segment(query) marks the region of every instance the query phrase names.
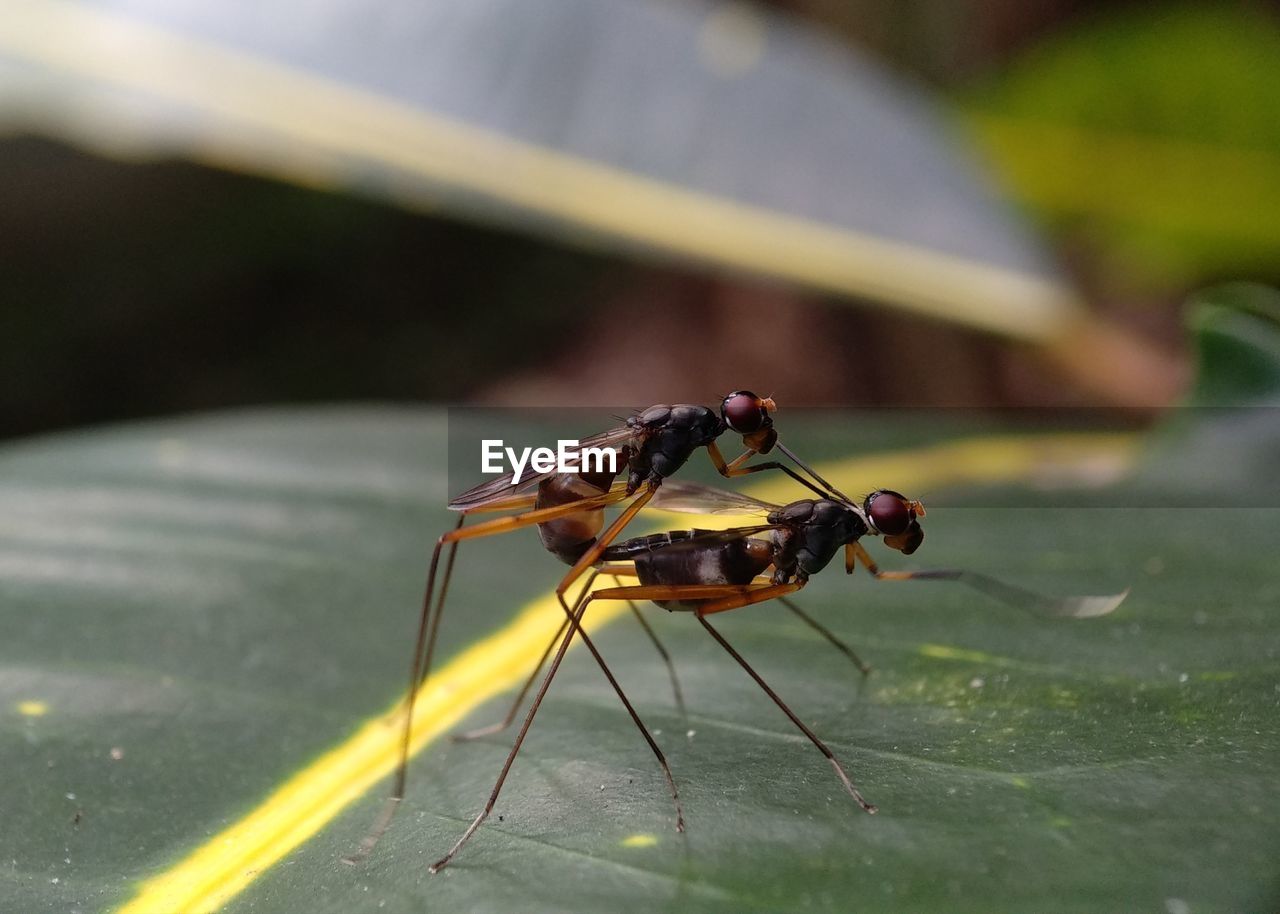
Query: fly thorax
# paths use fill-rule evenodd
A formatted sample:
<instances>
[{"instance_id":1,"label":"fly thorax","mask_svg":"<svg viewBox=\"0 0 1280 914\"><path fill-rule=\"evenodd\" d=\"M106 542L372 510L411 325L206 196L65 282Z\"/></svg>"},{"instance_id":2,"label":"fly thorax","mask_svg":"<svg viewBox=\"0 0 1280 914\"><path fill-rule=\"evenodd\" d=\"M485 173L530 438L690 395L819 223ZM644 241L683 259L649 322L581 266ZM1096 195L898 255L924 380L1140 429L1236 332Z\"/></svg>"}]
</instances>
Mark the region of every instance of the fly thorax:
<instances>
[{"instance_id":1,"label":"fly thorax","mask_svg":"<svg viewBox=\"0 0 1280 914\"><path fill-rule=\"evenodd\" d=\"M797 572L797 558L798 550L802 544L802 537L792 528L780 528L769 531L768 535L772 550L771 561L776 570L775 577L788 578Z\"/></svg>"},{"instance_id":2,"label":"fly thorax","mask_svg":"<svg viewBox=\"0 0 1280 914\"><path fill-rule=\"evenodd\" d=\"M789 526L801 527L807 523L812 516L816 502L811 499L797 500L772 512L768 516L768 522L772 524L783 524Z\"/></svg>"},{"instance_id":3,"label":"fly thorax","mask_svg":"<svg viewBox=\"0 0 1280 914\"><path fill-rule=\"evenodd\" d=\"M798 571L806 576L815 574L827 566L836 553L836 549L822 549L815 551L802 547L797 553L796 563Z\"/></svg>"},{"instance_id":4,"label":"fly thorax","mask_svg":"<svg viewBox=\"0 0 1280 914\"><path fill-rule=\"evenodd\" d=\"M629 425L643 431L643 439L639 452L633 459L628 485L634 490L647 479L661 479L676 474L696 450L714 441L723 428L719 415L707 407L683 404L681 405L652 407L630 420Z\"/></svg>"},{"instance_id":5,"label":"fly thorax","mask_svg":"<svg viewBox=\"0 0 1280 914\"><path fill-rule=\"evenodd\" d=\"M801 539L796 554L797 566L807 574L815 574L827 566L835 555L848 543L855 540L866 532L866 526L855 510L843 503L827 499L811 501L812 508L799 526L798 533Z\"/></svg>"}]
</instances>

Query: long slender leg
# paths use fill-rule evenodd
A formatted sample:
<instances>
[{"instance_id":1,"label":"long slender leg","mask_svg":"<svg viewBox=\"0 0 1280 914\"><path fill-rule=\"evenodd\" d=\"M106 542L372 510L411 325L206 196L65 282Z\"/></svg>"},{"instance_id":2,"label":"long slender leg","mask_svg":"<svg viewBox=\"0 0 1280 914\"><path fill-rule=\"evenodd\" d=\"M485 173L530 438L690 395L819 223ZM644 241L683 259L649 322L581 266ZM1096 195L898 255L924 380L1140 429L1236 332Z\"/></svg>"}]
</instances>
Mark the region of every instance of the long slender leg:
<instances>
[{"instance_id":1,"label":"long slender leg","mask_svg":"<svg viewBox=\"0 0 1280 914\"><path fill-rule=\"evenodd\" d=\"M799 582L777 585L770 583L767 578L757 578L755 583L750 584L636 585L597 589L591 597L596 600L638 600L700 602L700 612L708 614L752 605L792 593L802 588L804 584Z\"/></svg>"},{"instance_id":2,"label":"long slender leg","mask_svg":"<svg viewBox=\"0 0 1280 914\"><path fill-rule=\"evenodd\" d=\"M742 467L742 464L757 453L752 447L726 465L715 443L708 446L708 451L718 471L727 477L743 475L769 469L779 469L824 498L833 494L848 502L852 501L821 476L815 470L779 441L775 446L820 485L821 490L811 482L801 477L788 467L776 461Z\"/></svg>"},{"instance_id":3,"label":"long slender leg","mask_svg":"<svg viewBox=\"0 0 1280 914\"><path fill-rule=\"evenodd\" d=\"M687 711L678 677L670 655L653 630L634 601L628 600L628 605L633 615L645 631L662 658L667 669L674 699L682 719L687 720ZM615 585L621 585L621 575L637 576L637 572L633 564L628 566L608 565L601 568L600 572L613 578Z\"/></svg>"},{"instance_id":4,"label":"long slender leg","mask_svg":"<svg viewBox=\"0 0 1280 914\"><path fill-rule=\"evenodd\" d=\"M792 583L780 584L754 584L747 587L744 592L730 598L712 599L699 606L698 613L704 615L719 613L760 603L798 591L803 587L805 582L797 581Z\"/></svg>"},{"instance_id":5,"label":"long slender leg","mask_svg":"<svg viewBox=\"0 0 1280 914\"><path fill-rule=\"evenodd\" d=\"M884 580L904 580L914 578L959 578L962 572L947 570L937 572L882 571L860 542L852 542L846 545L847 553L863 564L873 577ZM846 565L853 564L847 558Z\"/></svg>"},{"instance_id":6,"label":"long slender leg","mask_svg":"<svg viewBox=\"0 0 1280 914\"><path fill-rule=\"evenodd\" d=\"M722 585L718 584L706 585L642 585L602 588L595 592L595 599L624 600L630 599L659 601L680 600L710 601L714 599L738 597L751 592L754 585Z\"/></svg>"},{"instance_id":7,"label":"long slender leg","mask_svg":"<svg viewBox=\"0 0 1280 914\"><path fill-rule=\"evenodd\" d=\"M567 618L555 633L501 721L472 730L452 735L453 742L466 742L501 732L513 723L526 697L536 681L543 666L563 634L568 624ZM673 696L681 717L687 720L687 712L681 688L671 657L633 600L627 602L632 613L649 637L662 658L667 669L673 692Z\"/></svg>"},{"instance_id":8,"label":"long slender leg","mask_svg":"<svg viewBox=\"0 0 1280 914\"><path fill-rule=\"evenodd\" d=\"M567 608L569 630L564 636L534 699L487 802L485 807L447 854L428 868L433 875L446 866L492 812L511 767L554 676L558 669L575 634L580 635L657 758L664 772L677 812L677 831L682 832L684 828L683 813L674 779L664 755L636 712L605 662L581 625L581 619L593 597L589 589L599 572L594 572L585 584L575 601L572 609Z\"/></svg>"},{"instance_id":9,"label":"long slender leg","mask_svg":"<svg viewBox=\"0 0 1280 914\"><path fill-rule=\"evenodd\" d=\"M716 443L712 441L706 448L712 462L719 473L727 478L732 478L766 470L780 470L815 493L821 498L830 497L830 492L819 488L787 466L777 461L771 461L742 467L743 462L758 452L749 450L731 462L726 462Z\"/></svg>"},{"instance_id":10,"label":"long slender leg","mask_svg":"<svg viewBox=\"0 0 1280 914\"><path fill-rule=\"evenodd\" d=\"M867 813L875 813L877 808L864 799L833 752L810 728L801 721L771 688L705 618L710 613L726 611L781 597L800 589L804 584L797 582L788 584L736 585L643 585L602 589L591 595L591 599L635 599L704 600L705 604L694 613L700 623L747 672L788 717L826 757L849 794Z\"/></svg>"},{"instance_id":11,"label":"long slender leg","mask_svg":"<svg viewBox=\"0 0 1280 914\"><path fill-rule=\"evenodd\" d=\"M847 791L863 810L869 813L875 813L877 808L865 800L854 784L833 752L786 704L747 662L707 620L703 612L699 611L694 613L700 623L713 637L756 682L773 701L822 753L828 759Z\"/></svg>"},{"instance_id":12,"label":"long slender leg","mask_svg":"<svg viewBox=\"0 0 1280 914\"><path fill-rule=\"evenodd\" d=\"M664 754L643 722L590 638L585 629L577 624L578 633L615 691L628 713L655 755L667 782L676 811L677 818L676 827L677 832L684 832L683 812L674 778ZM594 572L583 587L586 602L590 602L592 598L589 592L599 572ZM573 614L565 607L572 625Z\"/></svg>"},{"instance_id":13,"label":"long slender leg","mask_svg":"<svg viewBox=\"0 0 1280 914\"><path fill-rule=\"evenodd\" d=\"M606 549L647 503L653 496L657 488L657 483L650 482L643 491L638 493L632 502L595 541L592 545L575 563L557 587L556 595L567 614L570 610L565 598L565 594L570 586L584 573L598 562ZM619 500L611 492L609 496L615 500Z\"/></svg>"},{"instance_id":14,"label":"long slender leg","mask_svg":"<svg viewBox=\"0 0 1280 914\"><path fill-rule=\"evenodd\" d=\"M871 668L863 662L853 650L833 633L810 616L791 600L785 597L780 597L779 601L788 609L821 635L850 659L864 676L870 673Z\"/></svg>"},{"instance_id":15,"label":"long slender leg","mask_svg":"<svg viewBox=\"0 0 1280 914\"><path fill-rule=\"evenodd\" d=\"M566 606L568 617L568 629L536 694L518 734L490 794L488 802L449 852L430 866L430 872L435 873L447 866L485 820L491 814L509 774L536 714L564 657L575 634L579 634L612 686L651 749L663 770L672 798L676 805L676 831L685 831L685 820L675 782L666 758L630 702L605 662L585 631L581 629L581 619L592 599L603 597L604 591L590 594L590 587L600 572L596 571L585 584L571 608ZM718 595L722 595L728 591L733 594L732 600L721 600L721 603L733 603L745 605L773 597L779 591L786 593L800 589L800 584L744 586L723 585L701 586L676 586L661 589L672 591L672 598L686 597L692 591L702 597L712 590ZM631 588L617 588L611 589L623 594L655 589L642 586L631 586ZM838 771L843 773L835 757L831 757ZM803 723L796 721L797 725L804 729ZM819 747L829 752L819 741Z\"/></svg>"},{"instance_id":16,"label":"long slender leg","mask_svg":"<svg viewBox=\"0 0 1280 914\"><path fill-rule=\"evenodd\" d=\"M778 450L803 469L825 489L846 502L852 503L854 501L826 480L782 442L778 441L776 445Z\"/></svg>"},{"instance_id":17,"label":"long slender leg","mask_svg":"<svg viewBox=\"0 0 1280 914\"><path fill-rule=\"evenodd\" d=\"M554 678L575 635L586 633L581 631L581 621L591 601L590 580L573 602L567 622L568 631L566 631L547 672L536 693L513 744L490 792L488 802L449 851L427 869L432 873L437 873L446 867L491 813L505 783L527 734ZM656 751L658 744L652 744Z\"/></svg>"},{"instance_id":18,"label":"long slender leg","mask_svg":"<svg viewBox=\"0 0 1280 914\"><path fill-rule=\"evenodd\" d=\"M521 514L482 523L463 531L467 513L462 514L453 532L441 537L434 551L421 616L406 718L404 742L406 754L409 741L414 697L418 688L428 676L441 617L454 565L459 540L493 535L543 522L603 504L607 504L625 497L625 491L615 487L610 492L566 505L534 510ZM446 542L451 546L439 594L433 614L429 611L440 545ZM530 504L532 496L520 496L505 503L509 505ZM431 622L424 653L423 638L429 614ZM404 770L397 772L397 786L403 791Z\"/></svg>"},{"instance_id":19,"label":"long slender leg","mask_svg":"<svg viewBox=\"0 0 1280 914\"><path fill-rule=\"evenodd\" d=\"M536 665L508 709L506 715L497 723L456 734L448 738L456 742L466 742L497 734L511 726L525 701L545 664L563 635L568 623L567 617L548 643ZM690 717L685 708L685 697L680 688L680 681L676 676L676 668L671 661L671 656L660 642L657 634L644 619L635 603L628 600L632 612L648 634L667 667L667 674L671 680L671 689L682 718ZM635 568L620 568L606 565L602 571L616 580L624 573L635 573Z\"/></svg>"},{"instance_id":20,"label":"long slender leg","mask_svg":"<svg viewBox=\"0 0 1280 914\"><path fill-rule=\"evenodd\" d=\"M577 513L611 505L628 498L626 490L612 490L608 492L554 506L536 509L505 517L495 518L464 529L456 529L440 538L444 542L484 537L542 523Z\"/></svg>"},{"instance_id":21,"label":"long slender leg","mask_svg":"<svg viewBox=\"0 0 1280 914\"><path fill-rule=\"evenodd\" d=\"M455 539L449 542L450 548L439 596L436 602L424 653L422 646L422 627L426 625L426 607L424 603L424 615L420 622L417 651L422 652L422 662L414 668L412 684L408 692L402 744L402 761L397 773L396 791L393 795L397 802L404 792L414 701L419 686L425 681L431 667L439 627L457 553L458 541ZM509 506L532 506L536 495L527 495L514 498L504 503ZM528 525L530 515L538 515L537 510L509 519L525 521L523 525ZM454 532L458 537L467 517L465 512L459 519ZM431 584L429 580L427 588L427 599L430 598ZM539 669L545 660L545 655L539 663ZM550 644L546 653L550 653Z\"/></svg>"},{"instance_id":22,"label":"long slender leg","mask_svg":"<svg viewBox=\"0 0 1280 914\"><path fill-rule=\"evenodd\" d=\"M392 789L373 824L356 851L341 858L342 862L351 865L359 864L370 855L389 826L405 793L414 708L419 687L428 672L438 630L440 613L438 608L433 618L430 610L440 553L446 534L438 540L432 554L411 664L409 683L403 704L400 753ZM442 606L456 556L456 540L451 546L438 607ZM459 517L454 533L462 528L466 518L465 513Z\"/></svg>"},{"instance_id":23,"label":"long slender leg","mask_svg":"<svg viewBox=\"0 0 1280 914\"><path fill-rule=\"evenodd\" d=\"M855 543L851 545L857 557L877 580L938 580L957 581L1007 605L1047 618L1091 618L1107 614L1115 610L1129 594L1129 587L1113 595L1048 596L976 572L948 569L905 571L881 571L859 543Z\"/></svg>"},{"instance_id":24,"label":"long slender leg","mask_svg":"<svg viewBox=\"0 0 1280 914\"><path fill-rule=\"evenodd\" d=\"M643 491L638 493L630 505L600 534L592 545L576 562L557 587L556 596L566 615L571 621L573 614L565 598L568 588L587 570L599 562L605 550L656 493L658 482L649 482ZM675 783L664 755L633 708L584 630L571 622L571 638L573 629L578 629L585 643L608 679L657 758L668 782L677 811L677 830L683 831L683 817ZM581 593L586 595L600 571L595 569Z\"/></svg>"},{"instance_id":25,"label":"long slender leg","mask_svg":"<svg viewBox=\"0 0 1280 914\"><path fill-rule=\"evenodd\" d=\"M468 528L463 527L467 513L461 516L456 527L438 538L432 553L421 611L409 686L406 697L400 756L391 792L378 816L355 853L342 858L343 863L356 864L367 858L389 826L405 793L414 708L418 691L429 675L446 592L456 556L457 543L462 540L496 535L619 501L627 497L625 490L612 489L608 492L565 504L486 521ZM433 614L432 603L441 550L447 543L450 547L441 593ZM514 499L509 503L524 503L523 497Z\"/></svg>"},{"instance_id":26,"label":"long slender leg","mask_svg":"<svg viewBox=\"0 0 1280 914\"><path fill-rule=\"evenodd\" d=\"M666 667L672 688L675 702L682 719L687 720L687 712L680 684L671 657L634 601L628 599L627 604L635 618L645 631L662 658Z\"/></svg>"},{"instance_id":27,"label":"long slender leg","mask_svg":"<svg viewBox=\"0 0 1280 914\"><path fill-rule=\"evenodd\" d=\"M490 814L500 794L502 787L552 681L562 662L574 635L578 632L581 619L588 605L587 594L584 589L575 602L566 632L539 687L496 781L485 806L448 853L431 865L428 870L434 874L447 865Z\"/></svg>"},{"instance_id":28,"label":"long slender leg","mask_svg":"<svg viewBox=\"0 0 1280 914\"><path fill-rule=\"evenodd\" d=\"M551 653L562 637L570 621L566 619L561 624L543 652L534 668L522 686L502 720L496 723L452 735L451 739L455 742L466 742L500 732L510 726L516 717L520 708Z\"/></svg>"}]
</instances>

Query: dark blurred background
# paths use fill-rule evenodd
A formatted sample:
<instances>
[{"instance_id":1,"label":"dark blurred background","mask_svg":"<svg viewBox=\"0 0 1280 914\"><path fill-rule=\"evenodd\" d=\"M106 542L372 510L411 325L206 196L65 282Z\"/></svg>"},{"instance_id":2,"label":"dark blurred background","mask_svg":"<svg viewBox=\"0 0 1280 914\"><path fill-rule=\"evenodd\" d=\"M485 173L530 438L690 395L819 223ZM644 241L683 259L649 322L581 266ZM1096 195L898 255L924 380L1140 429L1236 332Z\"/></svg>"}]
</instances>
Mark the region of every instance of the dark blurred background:
<instances>
[{"instance_id":1,"label":"dark blurred background","mask_svg":"<svg viewBox=\"0 0 1280 914\"><path fill-rule=\"evenodd\" d=\"M25 131L10 131L0 144L0 437L155 415L251 404L365 399L520 404L707 402L733 387L750 386L789 405L870 404L1031 406L1106 402L1032 347L965 327L762 279L469 221L449 212L412 211L338 190L316 189L182 161L112 158ZM1279 3L1249 2L1177 5L1069 0L970 2L951 0L776 0L770 5L856 47L937 96L951 125L1093 308L1146 342L1162 375L1153 379L1151 406L1176 395L1188 372L1180 327L1182 301L1197 285L1233 277L1280 283Z\"/></svg>"}]
</instances>

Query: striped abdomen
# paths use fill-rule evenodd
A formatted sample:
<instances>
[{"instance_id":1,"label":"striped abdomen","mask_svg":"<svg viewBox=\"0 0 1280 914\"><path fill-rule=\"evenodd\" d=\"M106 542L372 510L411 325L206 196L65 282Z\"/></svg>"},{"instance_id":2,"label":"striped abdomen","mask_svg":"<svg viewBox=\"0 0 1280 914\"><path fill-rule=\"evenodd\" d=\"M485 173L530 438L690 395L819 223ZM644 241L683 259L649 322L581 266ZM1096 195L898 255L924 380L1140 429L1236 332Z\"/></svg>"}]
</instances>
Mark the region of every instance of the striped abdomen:
<instances>
[{"instance_id":1,"label":"striped abdomen","mask_svg":"<svg viewBox=\"0 0 1280 914\"><path fill-rule=\"evenodd\" d=\"M722 537L711 531L693 530L654 534L635 538L610 547L605 553L605 560L633 561L640 581L644 585L747 584L768 567L773 560L776 547L772 530L759 536ZM691 610L695 604L679 600L654 600L657 604L671 610Z\"/></svg>"}]
</instances>

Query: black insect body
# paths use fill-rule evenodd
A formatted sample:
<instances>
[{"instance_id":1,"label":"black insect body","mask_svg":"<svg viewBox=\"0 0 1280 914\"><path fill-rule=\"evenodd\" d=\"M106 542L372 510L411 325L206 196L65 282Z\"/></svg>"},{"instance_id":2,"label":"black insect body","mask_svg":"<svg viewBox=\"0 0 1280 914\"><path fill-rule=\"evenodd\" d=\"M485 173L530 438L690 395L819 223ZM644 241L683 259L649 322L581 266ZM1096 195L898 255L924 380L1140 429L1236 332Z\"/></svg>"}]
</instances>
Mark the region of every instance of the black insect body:
<instances>
[{"instance_id":1,"label":"black insect body","mask_svg":"<svg viewBox=\"0 0 1280 914\"><path fill-rule=\"evenodd\" d=\"M596 544L604 527L604 508L634 496L643 504L663 480L677 473L699 448L705 448L717 471L729 478L770 469L780 470L813 489L813 483L776 461L744 465L751 456L770 453L779 440L770 413L777 409L773 401L742 389L725 396L718 411L701 405L654 405L627 419L623 425L580 441L579 448L613 449L617 473L573 471L530 474L513 486L513 474L506 474L477 486L452 499L448 507L465 515L487 511L519 511L524 513L442 536L441 544L537 524L544 547L564 563L575 567L574 579L592 562L583 560ZM716 442L729 431L741 435L746 452L731 462L726 462ZM807 466L783 446L779 449L821 483ZM615 482L616 477L625 475L625 483Z\"/></svg>"},{"instance_id":2,"label":"black insect body","mask_svg":"<svg viewBox=\"0 0 1280 914\"><path fill-rule=\"evenodd\" d=\"M723 408L719 415L707 407L683 404L671 406L654 406L627 420L626 425L641 444L629 458L627 492L632 495L644 482L658 483L679 471L697 449L712 444L731 427L727 410ZM757 423L733 428L753 440L749 446L756 452L769 453L778 437L766 410L755 418ZM746 392L739 392L729 397L754 396Z\"/></svg>"},{"instance_id":3,"label":"black insect body","mask_svg":"<svg viewBox=\"0 0 1280 914\"><path fill-rule=\"evenodd\" d=\"M776 570L772 578L774 584L783 584L792 580L803 581L825 568L840 549L856 541L868 532L868 525L854 508L844 503L829 499L796 501L766 516L769 524L777 524L786 532L781 549L773 562Z\"/></svg>"},{"instance_id":4,"label":"black insect body","mask_svg":"<svg viewBox=\"0 0 1280 914\"><path fill-rule=\"evenodd\" d=\"M833 499L796 501L767 515L768 528L747 537L736 531L686 530L637 537L608 547L602 554L602 561L633 561L638 580L644 585L678 585L691 584L747 586L772 565L771 583L803 582L827 566L839 551L868 532L868 526L856 509ZM655 600L657 604L671 610L695 610L698 602Z\"/></svg>"},{"instance_id":5,"label":"black insect body","mask_svg":"<svg viewBox=\"0 0 1280 914\"><path fill-rule=\"evenodd\" d=\"M573 639L581 638L658 760L675 806L677 831L684 830L683 810L673 775L663 753L581 624L589 606L599 600L628 601L669 665L670 658L636 608L635 601L651 601L667 609L687 611L751 677L785 715L828 760L847 793L867 813L878 811L863 797L834 753L708 621L711 615L776 600L815 630L865 672L869 670L845 643L788 599L843 550L847 574L860 564L877 580L959 580L993 597L1043 615L1085 617L1111 612L1126 596L1048 598L979 574L954 570L881 571L860 541L863 537L881 537L887 546L909 556L923 544L923 505L887 488L874 491L857 504L804 467L826 491L802 479L819 497L778 506L730 492L665 480L701 445L716 455L714 442L699 444L718 427L701 407L653 407L630 420L627 437L613 443L627 451L629 474L626 486L578 477L576 482L538 480L540 493L573 492L578 485L596 485L608 497L644 491L605 532L581 519L602 508L606 502L564 500L557 506L490 523L494 532L534 522L547 527L546 521L575 518L585 550L569 549L570 525L558 527L555 552L575 565L556 593L567 615L501 724L474 732L493 733L509 725L549 657L550 662L486 804L452 848L429 868L432 873L448 865L492 812L516 756ZM721 530L679 530L617 540L618 533L646 501L663 510L692 513L754 515L763 522ZM407 720L412 710L412 690L407 705L405 747L392 800L357 856L365 856L387 824L403 789L407 750ZM418 656L426 648L424 665L415 665L413 687L426 675L439 616L438 604L428 633L431 584L419 631ZM581 570L591 573L570 606L563 594ZM456 530L454 538L441 537L428 580L433 583L440 545L458 540L480 527ZM592 589L601 574L639 583ZM728 399L719 421L728 421ZM769 467L765 463L742 471Z\"/></svg>"},{"instance_id":6,"label":"black insect body","mask_svg":"<svg viewBox=\"0 0 1280 914\"><path fill-rule=\"evenodd\" d=\"M581 470L535 472L519 479L512 472L476 486L453 499L447 507L460 513L458 527L438 537L430 562L405 706L401 757L392 791L384 810L357 853L345 859L352 863L368 855L391 820L405 789L412 714L417 690L427 679L459 542L536 526L545 549L571 567L556 589L568 623L571 612L564 593L599 561L602 553L654 495L666 479L679 471L698 449L705 448L714 467L727 478L768 470L780 470L818 494L830 486L779 441L771 415L776 409L774 401L740 389L724 397L718 409L686 404L652 406L625 420L622 425L578 442L579 454L591 448L615 453L614 473L589 467L580 459ZM726 462L716 442L730 431L741 436L745 450L738 458ZM752 456L769 453L776 447L809 478L776 461L750 464ZM466 517L479 512L514 512L466 528ZM631 501L606 530L604 513L608 505ZM441 550L450 547L437 600L435 590Z\"/></svg>"}]
</instances>

